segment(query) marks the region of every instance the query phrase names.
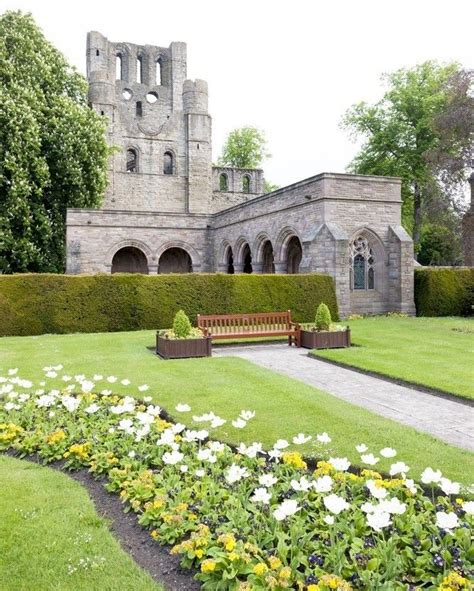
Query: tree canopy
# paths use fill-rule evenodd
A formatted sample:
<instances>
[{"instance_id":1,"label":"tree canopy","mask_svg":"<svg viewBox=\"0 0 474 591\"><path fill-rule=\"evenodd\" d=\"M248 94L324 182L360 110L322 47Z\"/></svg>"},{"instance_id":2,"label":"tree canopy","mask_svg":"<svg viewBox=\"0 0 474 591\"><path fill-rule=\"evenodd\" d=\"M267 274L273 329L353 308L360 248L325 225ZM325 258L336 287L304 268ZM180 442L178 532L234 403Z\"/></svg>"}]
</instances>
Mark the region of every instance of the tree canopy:
<instances>
[{"instance_id":1,"label":"tree canopy","mask_svg":"<svg viewBox=\"0 0 474 591\"><path fill-rule=\"evenodd\" d=\"M260 167L265 158L271 157L266 150L267 141L263 132L255 127L241 127L230 132L223 147L222 153L217 163L221 166L228 166L253 169Z\"/></svg>"},{"instance_id":2,"label":"tree canopy","mask_svg":"<svg viewBox=\"0 0 474 591\"><path fill-rule=\"evenodd\" d=\"M0 17L0 272L63 272L65 259L65 214L68 207L99 207L107 182L107 164L109 151L105 139L106 120L89 108L87 102L87 83L83 76L69 66L62 54L47 41L29 13L7 12Z\"/></svg>"},{"instance_id":3,"label":"tree canopy","mask_svg":"<svg viewBox=\"0 0 474 591\"><path fill-rule=\"evenodd\" d=\"M420 244L423 224L435 221L439 224L440 218L455 214L461 203L467 174L472 158L474 131L474 98L472 94L473 74L460 68L459 64L442 65L433 61L428 61L411 69L402 69L382 77L389 88L380 101L372 105L362 102L351 107L344 116L343 125L356 138L365 138L365 143L349 167L349 171L364 174L397 176L402 178L403 224L413 235L416 250Z\"/></svg>"}]
</instances>

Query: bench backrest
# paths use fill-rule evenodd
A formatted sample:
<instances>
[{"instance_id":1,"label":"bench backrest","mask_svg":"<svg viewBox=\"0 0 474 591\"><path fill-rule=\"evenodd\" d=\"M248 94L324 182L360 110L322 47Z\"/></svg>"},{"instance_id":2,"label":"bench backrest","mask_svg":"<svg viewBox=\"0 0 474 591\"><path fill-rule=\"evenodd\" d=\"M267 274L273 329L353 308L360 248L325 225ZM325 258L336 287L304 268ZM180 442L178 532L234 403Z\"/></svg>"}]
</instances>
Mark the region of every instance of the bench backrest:
<instances>
[{"instance_id":1,"label":"bench backrest","mask_svg":"<svg viewBox=\"0 0 474 591\"><path fill-rule=\"evenodd\" d=\"M281 312L272 312L241 314L215 315L197 315L198 328L205 329L211 334L242 333L246 333L283 330L289 329L291 321L291 310Z\"/></svg>"}]
</instances>

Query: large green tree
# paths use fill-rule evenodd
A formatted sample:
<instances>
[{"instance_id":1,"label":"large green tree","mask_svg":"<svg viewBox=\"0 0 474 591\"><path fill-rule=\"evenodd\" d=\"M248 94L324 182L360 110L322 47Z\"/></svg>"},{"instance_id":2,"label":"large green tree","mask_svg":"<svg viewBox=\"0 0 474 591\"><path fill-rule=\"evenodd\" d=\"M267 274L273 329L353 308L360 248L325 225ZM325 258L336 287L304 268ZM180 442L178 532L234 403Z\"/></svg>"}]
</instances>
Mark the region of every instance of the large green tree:
<instances>
[{"instance_id":1,"label":"large green tree","mask_svg":"<svg viewBox=\"0 0 474 591\"><path fill-rule=\"evenodd\" d=\"M7 12L0 17L0 272L63 272L65 259L65 216L67 207L99 207L107 182L107 162L109 151L105 139L106 121L87 106L87 83L83 76L69 66L62 54L47 41L30 14Z\"/></svg>"},{"instance_id":2,"label":"large green tree","mask_svg":"<svg viewBox=\"0 0 474 591\"><path fill-rule=\"evenodd\" d=\"M267 143L264 133L256 127L241 127L230 132L223 147L222 153L217 163L221 166L233 166L231 167L254 169L260 167L265 158L271 157L266 150Z\"/></svg>"},{"instance_id":3,"label":"large green tree","mask_svg":"<svg viewBox=\"0 0 474 591\"><path fill-rule=\"evenodd\" d=\"M442 65L436 62L429 61L410 69L402 69L384 76L388 89L380 101L372 105L362 102L349 109L343 120L343 126L357 138L364 138L365 142L348 169L355 173L397 176L402 178L403 224L413 235L416 250L420 245L423 224L435 221L439 223L440 216L455 216L461 204L467 172L472 158L474 131L474 99L472 93L473 73L463 70L456 64Z\"/></svg>"}]
</instances>

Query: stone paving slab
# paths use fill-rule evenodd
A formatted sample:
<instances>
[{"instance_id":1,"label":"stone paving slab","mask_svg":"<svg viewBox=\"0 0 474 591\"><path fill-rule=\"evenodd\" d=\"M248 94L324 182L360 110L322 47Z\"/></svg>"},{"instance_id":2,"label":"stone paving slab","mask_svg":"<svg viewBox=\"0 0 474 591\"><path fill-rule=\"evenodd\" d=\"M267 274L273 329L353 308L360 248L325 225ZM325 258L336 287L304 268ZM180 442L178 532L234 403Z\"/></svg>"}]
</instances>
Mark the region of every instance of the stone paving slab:
<instances>
[{"instance_id":1,"label":"stone paving slab","mask_svg":"<svg viewBox=\"0 0 474 591\"><path fill-rule=\"evenodd\" d=\"M440 397L332 364L308 356L308 350L301 348L290 347L285 343L264 343L266 345L214 347L212 356L237 356L269 369L301 381L351 403L365 408L373 412L430 434L450 444L469 450L474 452L474 408L458 402Z\"/></svg>"}]
</instances>

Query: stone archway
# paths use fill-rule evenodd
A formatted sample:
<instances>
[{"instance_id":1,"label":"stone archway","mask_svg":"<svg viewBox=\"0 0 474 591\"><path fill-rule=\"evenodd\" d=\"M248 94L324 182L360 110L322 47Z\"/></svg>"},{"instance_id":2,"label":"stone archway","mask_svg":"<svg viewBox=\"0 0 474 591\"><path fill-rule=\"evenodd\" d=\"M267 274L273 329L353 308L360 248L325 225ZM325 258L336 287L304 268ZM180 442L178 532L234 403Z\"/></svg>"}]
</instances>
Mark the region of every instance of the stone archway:
<instances>
[{"instance_id":1,"label":"stone archway","mask_svg":"<svg viewBox=\"0 0 474 591\"><path fill-rule=\"evenodd\" d=\"M248 243L247 243L243 246L242 251L242 257L243 267L243 273L251 274L253 272L251 251L250 247Z\"/></svg>"},{"instance_id":2,"label":"stone archway","mask_svg":"<svg viewBox=\"0 0 474 591\"><path fill-rule=\"evenodd\" d=\"M262 248L262 273L267 274L275 274L274 253L272 244L270 240L266 240Z\"/></svg>"},{"instance_id":3,"label":"stone archway","mask_svg":"<svg viewBox=\"0 0 474 591\"><path fill-rule=\"evenodd\" d=\"M137 273L148 274L148 265L146 256L139 248L127 246L120 249L113 256L111 267L111 273Z\"/></svg>"},{"instance_id":4,"label":"stone archway","mask_svg":"<svg viewBox=\"0 0 474 591\"><path fill-rule=\"evenodd\" d=\"M295 274L299 273L299 269L302 258L302 246L300 241L297 236L292 236L288 242L286 250L287 254L287 274Z\"/></svg>"},{"instance_id":5,"label":"stone archway","mask_svg":"<svg viewBox=\"0 0 474 591\"><path fill-rule=\"evenodd\" d=\"M234 274L235 270L234 269L234 263L232 247L229 245L226 250L225 257L226 272L229 274Z\"/></svg>"},{"instance_id":6,"label":"stone archway","mask_svg":"<svg viewBox=\"0 0 474 591\"><path fill-rule=\"evenodd\" d=\"M192 272L192 261L190 255L183 248L173 247L164 251L159 258L158 271L159 274L174 273L188 273Z\"/></svg>"}]
</instances>

